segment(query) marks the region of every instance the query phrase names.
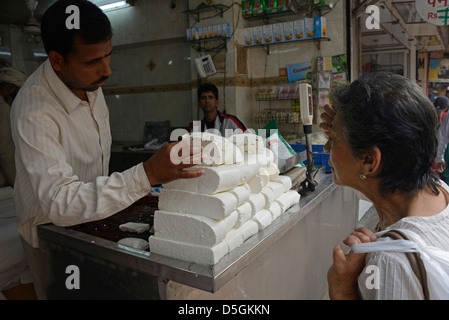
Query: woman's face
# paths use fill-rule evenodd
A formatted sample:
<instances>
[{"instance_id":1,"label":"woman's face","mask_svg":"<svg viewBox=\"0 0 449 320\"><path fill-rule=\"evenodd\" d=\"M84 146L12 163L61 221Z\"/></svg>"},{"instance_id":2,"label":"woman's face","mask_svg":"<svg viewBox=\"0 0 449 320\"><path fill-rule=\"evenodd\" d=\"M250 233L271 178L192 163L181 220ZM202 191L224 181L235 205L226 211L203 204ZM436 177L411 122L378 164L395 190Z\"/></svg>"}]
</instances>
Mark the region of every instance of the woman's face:
<instances>
[{"instance_id":1,"label":"woman's face","mask_svg":"<svg viewBox=\"0 0 449 320\"><path fill-rule=\"evenodd\" d=\"M360 182L360 176L362 165L362 160L353 156L346 139L344 135L340 117L337 113L331 125L328 142L324 145L324 150L330 154L329 160L329 164L332 168L333 176L333 180L335 184L356 188L356 183Z\"/></svg>"}]
</instances>

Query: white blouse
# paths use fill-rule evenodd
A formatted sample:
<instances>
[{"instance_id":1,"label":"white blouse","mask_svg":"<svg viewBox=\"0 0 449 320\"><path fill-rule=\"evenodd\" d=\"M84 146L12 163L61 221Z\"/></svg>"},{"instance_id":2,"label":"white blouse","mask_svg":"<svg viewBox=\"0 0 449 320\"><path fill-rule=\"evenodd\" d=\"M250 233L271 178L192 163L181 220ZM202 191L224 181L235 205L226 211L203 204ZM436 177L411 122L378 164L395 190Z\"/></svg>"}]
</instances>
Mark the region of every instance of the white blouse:
<instances>
[{"instance_id":1,"label":"white blouse","mask_svg":"<svg viewBox=\"0 0 449 320\"><path fill-rule=\"evenodd\" d=\"M409 261L404 253L388 252L381 252L371 253L367 254L365 267L358 279L358 283L359 293L362 299L367 300L420 300L424 299L423 291L420 283L411 268ZM386 229L407 229L412 231L419 235L427 245L434 246L449 252L449 204L443 211L435 215L427 217L407 217L403 218L396 223ZM367 269L371 265L378 266L378 273L381 278L377 287L373 285L373 270ZM448 192L449 188L444 182L439 181Z\"/></svg>"},{"instance_id":2,"label":"white blouse","mask_svg":"<svg viewBox=\"0 0 449 320\"><path fill-rule=\"evenodd\" d=\"M93 92L88 92L88 102L80 100L56 75L48 59L29 77L14 101L11 112L11 119L13 139L16 147L16 177L14 191L14 196L18 220L18 230L22 237L34 247L38 247L37 225L51 222L60 226L69 226L105 218L124 209L142 197L151 192L151 187L141 163L123 172L108 176L108 167L110 156L111 138L108 109L101 88Z\"/></svg>"}]
</instances>

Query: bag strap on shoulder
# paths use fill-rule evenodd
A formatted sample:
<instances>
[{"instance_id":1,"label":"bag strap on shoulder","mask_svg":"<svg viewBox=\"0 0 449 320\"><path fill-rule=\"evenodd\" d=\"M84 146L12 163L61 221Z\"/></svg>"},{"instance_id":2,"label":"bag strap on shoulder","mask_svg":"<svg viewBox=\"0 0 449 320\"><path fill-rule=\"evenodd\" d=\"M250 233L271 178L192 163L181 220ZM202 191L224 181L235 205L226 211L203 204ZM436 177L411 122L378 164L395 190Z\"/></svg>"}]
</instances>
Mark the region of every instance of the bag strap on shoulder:
<instances>
[{"instance_id":1,"label":"bag strap on shoulder","mask_svg":"<svg viewBox=\"0 0 449 320\"><path fill-rule=\"evenodd\" d=\"M422 286L425 300L429 300L429 294L427 282L426 270L423 262L418 252L407 252L405 254L409 261L413 271L417 277ZM399 230L391 230L382 235L382 237L389 237L395 240L403 239L412 241L405 233Z\"/></svg>"}]
</instances>

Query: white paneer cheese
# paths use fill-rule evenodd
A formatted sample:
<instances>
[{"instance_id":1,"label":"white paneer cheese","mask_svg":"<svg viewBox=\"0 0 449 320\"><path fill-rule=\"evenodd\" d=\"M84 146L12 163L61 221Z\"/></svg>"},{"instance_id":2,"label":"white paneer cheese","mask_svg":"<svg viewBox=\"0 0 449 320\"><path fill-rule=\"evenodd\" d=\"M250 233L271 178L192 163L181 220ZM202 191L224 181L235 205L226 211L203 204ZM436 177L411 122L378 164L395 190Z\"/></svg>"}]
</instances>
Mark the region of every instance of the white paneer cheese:
<instances>
[{"instance_id":1,"label":"white paneer cheese","mask_svg":"<svg viewBox=\"0 0 449 320\"><path fill-rule=\"evenodd\" d=\"M149 242L143 239L137 238L124 238L120 240L119 239L118 244L119 244L141 250L145 250L149 249Z\"/></svg>"},{"instance_id":2,"label":"white paneer cheese","mask_svg":"<svg viewBox=\"0 0 449 320\"><path fill-rule=\"evenodd\" d=\"M251 190L248 184L244 183L246 184L244 184L233 189L229 190L229 192L234 194L236 196L237 200L237 205L239 206L244 203L248 200L251 193Z\"/></svg>"},{"instance_id":3,"label":"white paneer cheese","mask_svg":"<svg viewBox=\"0 0 449 320\"><path fill-rule=\"evenodd\" d=\"M251 155L262 154L264 153L265 145L262 137L252 133L242 133L240 134L235 134L229 137L229 140L233 143L239 148L243 155Z\"/></svg>"},{"instance_id":4,"label":"white paneer cheese","mask_svg":"<svg viewBox=\"0 0 449 320\"><path fill-rule=\"evenodd\" d=\"M222 192L211 195L207 194L202 194L173 189L161 189L160 193L158 206L160 210L172 212L188 213L200 215L219 220L224 218L237 209L237 199L233 193L229 192Z\"/></svg>"},{"instance_id":5,"label":"white paneer cheese","mask_svg":"<svg viewBox=\"0 0 449 320\"><path fill-rule=\"evenodd\" d=\"M243 242L243 236L240 230L238 229L231 229L226 236L225 241L228 245L228 251L230 252L235 249L239 247Z\"/></svg>"},{"instance_id":6,"label":"white paneer cheese","mask_svg":"<svg viewBox=\"0 0 449 320\"><path fill-rule=\"evenodd\" d=\"M202 265L214 265L224 256L229 252L228 245L224 240L212 247L190 244L182 242L158 238L154 236L150 236L149 240L150 252L153 254L158 254Z\"/></svg>"},{"instance_id":7,"label":"white paneer cheese","mask_svg":"<svg viewBox=\"0 0 449 320\"><path fill-rule=\"evenodd\" d=\"M252 220L250 220L246 222L239 228L243 236L243 241L245 241L249 238L259 232L259 226L256 221Z\"/></svg>"},{"instance_id":8,"label":"white paneer cheese","mask_svg":"<svg viewBox=\"0 0 449 320\"><path fill-rule=\"evenodd\" d=\"M267 186L262 189L261 193L265 198L266 203L264 208L267 209L270 207L272 203L275 199L273 190Z\"/></svg>"},{"instance_id":9,"label":"white paneer cheese","mask_svg":"<svg viewBox=\"0 0 449 320\"><path fill-rule=\"evenodd\" d=\"M278 175L273 181L282 183L284 187L284 193L292 188L292 181L290 177L285 175Z\"/></svg>"},{"instance_id":10,"label":"white paneer cheese","mask_svg":"<svg viewBox=\"0 0 449 320\"><path fill-rule=\"evenodd\" d=\"M252 210L251 216L254 216L256 213L264 208L266 204L266 199L264 195L260 193L252 193L249 198L248 202L250 203Z\"/></svg>"},{"instance_id":11,"label":"white paneer cheese","mask_svg":"<svg viewBox=\"0 0 449 320\"><path fill-rule=\"evenodd\" d=\"M164 188L169 189L175 189L199 193L212 194L230 190L247 182L259 172L260 165L256 164L251 165L245 164L241 164L237 165L223 165L215 167L201 166L196 166L189 169L196 169L201 168L205 170L205 173L199 177L191 179L179 179L163 185Z\"/></svg>"},{"instance_id":12,"label":"white paneer cheese","mask_svg":"<svg viewBox=\"0 0 449 320\"><path fill-rule=\"evenodd\" d=\"M267 171L263 169L260 169L259 173L251 178L248 182L248 184L251 190L251 193L260 193L262 190L268 183L270 179Z\"/></svg>"},{"instance_id":13,"label":"white paneer cheese","mask_svg":"<svg viewBox=\"0 0 449 320\"><path fill-rule=\"evenodd\" d=\"M272 217L271 213L267 210L265 209L261 209L263 210L258 211L252 219L258 224L259 228L259 230L262 230L272 223Z\"/></svg>"},{"instance_id":14,"label":"white paneer cheese","mask_svg":"<svg viewBox=\"0 0 449 320\"><path fill-rule=\"evenodd\" d=\"M248 201L238 207L236 211L237 211L238 215L238 219L235 225L236 228L240 227L242 224L251 219L252 213L252 209L251 205Z\"/></svg>"},{"instance_id":15,"label":"white paneer cheese","mask_svg":"<svg viewBox=\"0 0 449 320\"><path fill-rule=\"evenodd\" d=\"M283 212L283 210L279 202L275 201L271 204L271 205L269 209L268 209L272 215L272 219L274 220L280 216Z\"/></svg>"},{"instance_id":16,"label":"white paneer cheese","mask_svg":"<svg viewBox=\"0 0 449 320\"><path fill-rule=\"evenodd\" d=\"M143 223L128 222L128 223L123 224L119 225L119 229L122 231L126 232L130 232L141 233L146 231L149 230L149 224Z\"/></svg>"},{"instance_id":17,"label":"white paneer cheese","mask_svg":"<svg viewBox=\"0 0 449 320\"><path fill-rule=\"evenodd\" d=\"M225 164L236 164L244 162L244 158L241 152L231 141L224 137L220 135L204 132L193 132L182 136L182 139L190 139L194 146L203 146L203 154L207 156L205 158L202 164L214 166Z\"/></svg>"},{"instance_id":18,"label":"white paneer cheese","mask_svg":"<svg viewBox=\"0 0 449 320\"><path fill-rule=\"evenodd\" d=\"M299 204L300 196L300 195L297 191L293 190L289 190L281 195L280 197L275 200L275 201L279 203L281 207L283 212L287 211L289 208L296 204Z\"/></svg>"},{"instance_id":19,"label":"white paneer cheese","mask_svg":"<svg viewBox=\"0 0 449 320\"><path fill-rule=\"evenodd\" d=\"M276 199L281 196L284 192L284 186L282 183L278 182L270 181L267 185L267 187L271 189L273 191L273 195L274 199Z\"/></svg>"},{"instance_id":20,"label":"white paneer cheese","mask_svg":"<svg viewBox=\"0 0 449 320\"><path fill-rule=\"evenodd\" d=\"M194 214L170 212L159 210L157 210L154 215L154 222L155 236L158 238L195 244L206 246L212 246L225 239L227 234L235 225L239 217L238 211L234 211L226 217L220 220L216 220L206 217Z\"/></svg>"}]
</instances>

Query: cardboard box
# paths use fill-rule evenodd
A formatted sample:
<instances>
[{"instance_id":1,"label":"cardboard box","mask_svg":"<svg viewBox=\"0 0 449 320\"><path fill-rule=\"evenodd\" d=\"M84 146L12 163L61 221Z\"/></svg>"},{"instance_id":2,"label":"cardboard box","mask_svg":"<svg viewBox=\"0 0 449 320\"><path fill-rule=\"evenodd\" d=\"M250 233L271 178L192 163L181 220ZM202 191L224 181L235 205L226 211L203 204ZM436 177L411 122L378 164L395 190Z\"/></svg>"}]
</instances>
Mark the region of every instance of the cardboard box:
<instances>
[{"instance_id":1,"label":"cardboard box","mask_svg":"<svg viewBox=\"0 0 449 320\"><path fill-rule=\"evenodd\" d=\"M254 26L253 29L253 36L254 44L257 45L261 45L263 42L263 31L262 26Z\"/></svg>"},{"instance_id":2,"label":"cardboard box","mask_svg":"<svg viewBox=\"0 0 449 320\"><path fill-rule=\"evenodd\" d=\"M282 42L284 41L283 30L283 23L277 23L273 24L273 32L274 42L278 42L276 43Z\"/></svg>"},{"instance_id":3,"label":"cardboard box","mask_svg":"<svg viewBox=\"0 0 449 320\"><path fill-rule=\"evenodd\" d=\"M332 56L332 71L333 73L337 73L345 71L347 71L347 65L346 54L342 54L338 55Z\"/></svg>"},{"instance_id":4,"label":"cardboard box","mask_svg":"<svg viewBox=\"0 0 449 320\"><path fill-rule=\"evenodd\" d=\"M283 22L283 27L284 41L291 41L295 39L293 37L294 29L293 21Z\"/></svg>"},{"instance_id":5,"label":"cardboard box","mask_svg":"<svg viewBox=\"0 0 449 320\"><path fill-rule=\"evenodd\" d=\"M323 38L327 37L326 24L326 18L324 17L315 17L314 20L314 38Z\"/></svg>"},{"instance_id":6,"label":"cardboard box","mask_svg":"<svg viewBox=\"0 0 449 320\"><path fill-rule=\"evenodd\" d=\"M313 39L314 37L314 33L315 27L314 22L314 18L304 18L304 39Z\"/></svg>"},{"instance_id":7,"label":"cardboard box","mask_svg":"<svg viewBox=\"0 0 449 320\"><path fill-rule=\"evenodd\" d=\"M297 40L303 40L304 38L304 19L298 19L300 20L296 20L293 22L294 28L294 39Z\"/></svg>"},{"instance_id":8,"label":"cardboard box","mask_svg":"<svg viewBox=\"0 0 449 320\"><path fill-rule=\"evenodd\" d=\"M199 28L195 27L191 28L192 30L192 40L196 40L200 39L199 34Z\"/></svg>"},{"instance_id":9,"label":"cardboard box","mask_svg":"<svg viewBox=\"0 0 449 320\"><path fill-rule=\"evenodd\" d=\"M287 66L288 82L291 83L300 80L307 80L311 81L312 80L311 75L312 77L312 63L309 61L305 62L304 62Z\"/></svg>"},{"instance_id":10,"label":"cardboard box","mask_svg":"<svg viewBox=\"0 0 449 320\"><path fill-rule=\"evenodd\" d=\"M244 29L244 46L253 46L255 43L253 36L253 28L251 27Z\"/></svg>"},{"instance_id":11,"label":"cardboard box","mask_svg":"<svg viewBox=\"0 0 449 320\"><path fill-rule=\"evenodd\" d=\"M267 24L269 25L264 25L262 26L263 34L263 44L272 44L273 42L274 37L273 36L273 28L271 24Z\"/></svg>"}]
</instances>

